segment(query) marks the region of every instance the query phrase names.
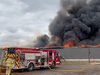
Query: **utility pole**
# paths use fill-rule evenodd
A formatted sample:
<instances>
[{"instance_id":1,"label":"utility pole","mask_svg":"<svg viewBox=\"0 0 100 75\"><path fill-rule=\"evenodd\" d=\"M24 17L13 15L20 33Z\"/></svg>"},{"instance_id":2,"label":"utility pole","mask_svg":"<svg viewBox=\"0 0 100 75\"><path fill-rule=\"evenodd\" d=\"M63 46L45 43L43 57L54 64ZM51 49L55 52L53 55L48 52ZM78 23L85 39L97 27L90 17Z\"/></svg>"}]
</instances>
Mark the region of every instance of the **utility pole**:
<instances>
[{"instance_id":1,"label":"utility pole","mask_svg":"<svg viewBox=\"0 0 100 75\"><path fill-rule=\"evenodd\" d=\"M90 48L88 48L88 54L89 64L90 62Z\"/></svg>"}]
</instances>

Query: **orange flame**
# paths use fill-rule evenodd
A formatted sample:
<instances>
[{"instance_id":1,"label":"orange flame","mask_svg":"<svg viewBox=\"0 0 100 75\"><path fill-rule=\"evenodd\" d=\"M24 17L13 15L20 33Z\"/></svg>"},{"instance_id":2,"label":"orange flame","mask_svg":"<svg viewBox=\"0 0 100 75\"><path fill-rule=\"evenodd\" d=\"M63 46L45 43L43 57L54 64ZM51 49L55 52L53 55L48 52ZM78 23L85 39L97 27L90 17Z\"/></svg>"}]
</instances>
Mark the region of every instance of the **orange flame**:
<instances>
[{"instance_id":1,"label":"orange flame","mask_svg":"<svg viewBox=\"0 0 100 75\"><path fill-rule=\"evenodd\" d=\"M90 45L83 45L82 43L81 47L94 47Z\"/></svg>"},{"instance_id":2,"label":"orange flame","mask_svg":"<svg viewBox=\"0 0 100 75\"><path fill-rule=\"evenodd\" d=\"M65 49L65 47L69 47L74 46L74 41L75 40L71 41L65 44L64 47ZM96 47L91 45L78 44L77 47L85 47L83 48L90 47ZM100 43L99 45L96 46L99 47L100 47Z\"/></svg>"},{"instance_id":3,"label":"orange flame","mask_svg":"<svg viewBox=\"0 0 100 75\"><path fill-rule=\"evenodd\" d=\"M70 47L74 45L74 41L71 41L67 43L64 45L64 49L66 47Z\"/></svg>"},{"instance_id":4,"label":"orange flame","mask_svg":"<svg viewBox=\"0 0 100 75\"><path fill-rule=\"evenodd\" d=\"M51 46L49 47L44 47L47 48L53 48L57 46Z\"/></svg>"},{"instance_id":5,"label":"orange flame","mask_svg":"<svg viewBox=\"0 0 100 75\"><path fill-rule=\"evenodd\" d=\"M86 48L91 47L100 47L100 44L99 44L95 46L90 45L78 44L77 48L78 47L82 47ZM59 48L64 48L74 46L74 41L71 41L67 43L62 47ZM44 47L47 48L56 48L56 46L50 46L48 47Z\"/></svg>"},{"instance_id":6,"label":"orange flame","mask_svg":"<svg viewBox=\"0 0 100 75\"><path fill-rule=\"evenodd\" d=\"M100 47L100 44L99 44L95 47Z\"/></svg>"},{"instance_id":7,"label":"orange flame","mask_svg":"<svg viewBox=\"0 0 100 75\"><path fill-rule=\"evenodd\" d=\"M100 47L100 44L97 46Z\"/></svg>"},{"instance_id":8,"label":"orange flame","mask_svg":"<svg viewBox=\"0 0 100 75\"><path fill-rule=\"evenodd\" d=\"M94 47L90 45L89 45L86 47Z\"/></svg>"},{"instance_id":9,"label":"orange flame","mask_svg":"<svg viewBox=\"0 0 100 75\"><path fill-rule=\"evenodd\" d=\"M2 49L6 49L7 48L7 44L5 47L1 48Z\"/></svg>"},{"instance_id":10,"label":"orange flame","mask_svg":"<svg viewBox=\"0 0 100 75\"><path fill-rule=\"evenodd\" d=\"M81 45L81 47L87 47L85 45Z\"/></svg>"},{"instance_id":11,"label":"orange flame","mask_svg":"<svg viewBox=\"0 0 100 75\"><path fill-rule=\"evenodd\" d=\"M73 40L67 43L63 46L61 47L60 45L60 48L64 48L68 47L75 46L75 42L74 41L76 40ZM100 44L99 44L95 46L90 45L86 45L78 43L77 46L78 47L82 47L86 48L91 47L100 47ZM50 46L48 47L44 47L47 48L56 48L58 46Z\"/></svg>"}]
</instances>

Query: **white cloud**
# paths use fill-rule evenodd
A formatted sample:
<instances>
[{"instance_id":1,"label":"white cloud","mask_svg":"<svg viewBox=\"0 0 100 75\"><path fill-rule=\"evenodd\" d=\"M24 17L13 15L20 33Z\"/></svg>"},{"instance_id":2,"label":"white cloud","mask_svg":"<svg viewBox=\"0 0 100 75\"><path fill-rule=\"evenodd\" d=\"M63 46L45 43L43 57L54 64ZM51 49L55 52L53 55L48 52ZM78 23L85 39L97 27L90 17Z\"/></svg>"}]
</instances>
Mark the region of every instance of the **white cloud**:
<instances>
[{"instance_id":1,"label":"white cloud","mask_svg":"<svg viewBox=\"0 0 100 75\"><path fill-rule=\"evenodd\" d=\"M35 36L36 38L35 34L38 32L40 32L44 34L48 34L48 26L50 22L50 18L51 20L55 15L58 9L57 8L57 7L59 4L59 1L54 1L53 3L53 0L48 2L49 1L43 0L24 0L26 1L18 0L0 0L0 34L1 32L0 37L0 47L4 46L6 44L9 46L16 45L16 46L18 45L23 46L28 44L29 45L31 44L32 46L32 41ZM41 3L40 7L36 7L39 5L37 5L39 3L40 5ZM32 4L35 4L35 5L33 5L33 8L32 5ZM55 3L57 4L58 3L58 5L54 5L56 4ZM25 43L22 45L20 44ZM29 8L30 10L30 11L28 10ZM36 5L35 2L36 3L37 3ZM30 2L27 2L28 1ZM52 4L49 4L50 3Z\"/></svg>"}]
</instances>

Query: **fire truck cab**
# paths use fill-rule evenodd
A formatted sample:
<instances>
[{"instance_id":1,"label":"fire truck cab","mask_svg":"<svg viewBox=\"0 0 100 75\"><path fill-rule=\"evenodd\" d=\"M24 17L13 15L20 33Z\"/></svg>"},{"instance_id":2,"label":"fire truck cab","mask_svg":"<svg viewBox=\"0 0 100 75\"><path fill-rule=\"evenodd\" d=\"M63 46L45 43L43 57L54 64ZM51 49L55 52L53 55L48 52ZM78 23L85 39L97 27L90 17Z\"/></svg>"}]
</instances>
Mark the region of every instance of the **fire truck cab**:
<instances>
[{"instance_id":1,"label":"fire truck cab","mask_svg":"<svg viewBox=\"0 0 100 75\"><path fill-rule=\"evenodd\" d=\"M12 68L13 70L20 69L28 69L26 70L31 71L35 69L35 67L40 67L41 68L49 66L52 68L55 68L56 65L60 65L60 60L59 53L55 50L43 50L39 49L25 48L21 48L13 47L15 48L10 47L12 48L1 49L0 52L0 66L4 66L3 67L4 70L6 68L5 63L5 62L10 54L11 55L12 55L14 59L14 62Z\"/></svg>"}]
</instances>

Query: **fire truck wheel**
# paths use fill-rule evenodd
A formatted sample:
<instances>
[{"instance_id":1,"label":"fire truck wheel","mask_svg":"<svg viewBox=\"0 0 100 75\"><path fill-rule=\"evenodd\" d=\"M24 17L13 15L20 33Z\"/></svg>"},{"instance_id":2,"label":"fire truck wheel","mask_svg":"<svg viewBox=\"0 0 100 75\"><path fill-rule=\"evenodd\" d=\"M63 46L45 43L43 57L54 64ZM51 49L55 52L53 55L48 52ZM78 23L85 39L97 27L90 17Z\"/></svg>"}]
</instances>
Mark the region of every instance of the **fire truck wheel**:
<instances>
[{"instance_id":1,"label":"fire truck wheel","mask_svg":"<svg viewBox=\"0 0 100 75\"><path fill-rule=\"evenodd\" d=\"M30 71L34 70L34 64L32 63L30 63L28 67L28 71Z\"/></svg>"},{"instance_id":2,"label":"fire truck wheel","mask_svg":"<svg viewBox=\"0 0 100 75\"><path fill-rule=\"evenodd\" d=\"M52 62L51 68L54 69L56 65L56 63L54 62Z\"/></svg>"},{"instance_id":3,"label":"fire truck wheel","mask_svg":"<svg viewBox=\"0 0 100 75\"><path fill-rule=\"evenodd\" d=\"M40 67L40 69L44 69L44 67Z\"/></svg>"}]
</instances>

